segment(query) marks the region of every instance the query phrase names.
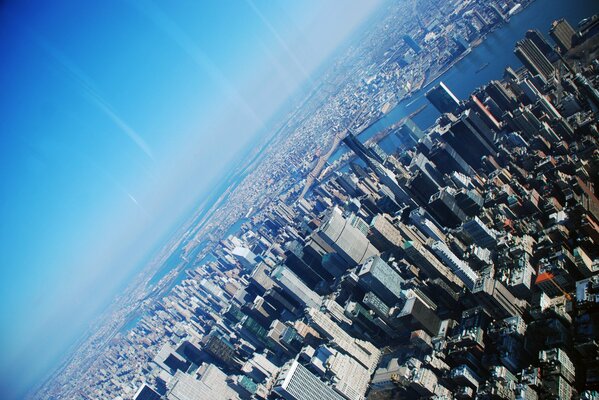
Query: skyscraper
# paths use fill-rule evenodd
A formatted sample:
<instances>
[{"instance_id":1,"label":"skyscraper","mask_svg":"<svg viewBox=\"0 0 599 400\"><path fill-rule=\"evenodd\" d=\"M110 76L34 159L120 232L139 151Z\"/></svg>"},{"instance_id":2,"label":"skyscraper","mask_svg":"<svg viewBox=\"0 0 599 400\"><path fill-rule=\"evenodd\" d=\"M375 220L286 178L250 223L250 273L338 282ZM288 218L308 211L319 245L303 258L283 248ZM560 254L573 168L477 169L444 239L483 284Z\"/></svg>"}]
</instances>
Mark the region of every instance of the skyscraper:
<instances>
[{"instance_id":1,"label":"skyscraper","mask_svg":"<svg viewBox=\"0 0 599 400\"><path fill-rule=\"evenodd\" d=\"M287 267L283 265L281 265L275 269L272 274L273 279L293 298L302 304L307 307L320 307L322 300L322 298L312 290L295 274Z\"/></svg>"},{"instance_id":2,"label":"skyscraper","mask_svg":"<svg viewBox=\"0 0 599 400\"><path fill-rule=\"evenodd\" d=\"M443 241L437 241L432 244L432 248L435 253L462 281L466 287L472 290L478 279L477 273L465 262L457 257L448 247Z\"/></svg>"},{"instance_id":3,"label":"skyscraper","mask_svg":"<svg viewBox=\"0 0 599 400\"><path fill-rule=\"evenodd\" d=\"M532 74L541 76L546 81L550 79L554 73L555 69L551 63L531 39L524 39L517 42L514 53L523 64Z\"/></svg>"},{"instance_id":4,"label":"skyscraper","mask_svg":"<svg viewBox=\"0 0 599 400\"><path fill-rule=\"evenodd\" d=\"M412 37L406 34L403 37L404 42L417 54L418 54L421 52L421 48Z\"/></svg>"},{"instance_id":5,"label":"skyscraper","mask_svg":"<svg viewBox=\"0 0 599 400\"><path fill-rule=\"evenodd\" d=\"M145 384L143 384L138 390L132 399L137 400L160 400L161 396L155 391L151 388Z\"/></svg>"},{"instance_id":6,"label":"skyscraper","mask_svg":"<svg viewBox=\"0 0 599 400\"><path fill-rule=\"evenodd\" d=\"M405 122L401 125L395 133L397 137L402 143L403 147L409 148L415 146L419 139L420 139L424 136L424 132L420 129L412 119L406 118Z\"/></svg>"},{"instance_id":7,"label":"skyscraper","mask_svg":"<svg viewBox=\"0 0 599 400\"><path fill-rule=\"evenodd\" d=\"M358 139L355 135L349 134L342 140L360 159L366 163L377 176L382 184L388 187L394 197L394 199L398 204L403 202L408 205L416 205L410 194L406 192L405 188L400 185L394 173L383 165L383 161L380 156L370 149L366 148Z\"/></svg>"},{"instance_id":8,"label":"skyscraper","mask_svg":"<svg viewBox=\"0 0 599 400\"><path fill-rule=\"evenodd\" d=\"M275 385L274 391L287 400L311 400L315 399L324 400L343 400L344 398L327 385L303 366L295 360L292 360L283 366Z\"/></svg>"},{"instance_id":9,"label":"skyscraper","mask_svg":"<svg viewBox=\"0 0 599 400\"><path fill-rule=\"evenodd\" d=\"M458 289L463 286L463 282L456 277L449 268L443 264L421 243L414 241L406 241L404 244L404 250L410 260L430 278L441 278L454 289Z\"/></svg>"},{"instance_id":10,"label":"skyscraper","mask_svg":"<svg viewBox=\"0 0 599 400\"><path fill-rule=\"evenodd\" d=\"M458 110L459 106L459 100L443 82L441 82L428 91L425 95L431 104L441 113L454 113Z\"/></svg>"},{"instance_id":11,"label":"skyscraper","mask_svg":"<svg viewBox=\"0 0 599 400\"><path fill-rule=\"evenodd\" d=\"M481 164L481 156L493 154L497 151L493 142L495 133L481 118L477 113L470 109L461 113L458 119L452 123L448 131L443 134L443 139L470 165L475 168L480 168Z\"/></svg>"},{"instance_id":12,"label":"skyscraper","mask_svg":"<svg viewBox=\"0 0 599 400\"><path fill-rule=\"evenodd\" d=\"M501 82L493 80L485 87L485 91L487 94L504 112L512 110L517 106L517 100L515 96L507 90L505 86Z\"/></svg>"},{"instance_id":13,"label":"skyscraper","mask_svg":"<svg viewBox=\"0 0 599 400\"><path fill-rule=\"evenodd\" d=\"M547 58L548 60L552 61L556 61L558 57L555 51L551 46L545 39L543 35L537 30L530 30L526 32L525 37L531 40Z\"/></svg>"},{"instance_id":14,"label":"skyscraper","mask_svg":"<svg viewBox=\"0 0 599 400\"><path fill-rule=\"evenodd\" d=\"M343 216L341 210L335 206L332 210L321 226L317 233L326 242L339 254L348 265L352 266L360 264L370 257L379 253L376 249L359 229L351 226Z\"/></svg>"},{"instance_id":15,"label":"skyscraper","mask_svg":"<svg viewBox=\"0 0 599 400\"><path fill-rule=\"evenodd\" d=\"M401 292L401 285L403 281L399 274L384 261L380 257L376 256L369 259L359 270L358 275L360 284L367 290L372 291L388 305L391 306L399 301Z\"/></svg>"},{"instance_id":16,"label":"skyscraper","mask_svg":"<svg viewBox=\"0 0 599 400\"><path fill-rule=\"evenodd\" d=\"M396 250L401 248L403 244L403 240L401 234L393 224L390 216L386 214L377 214L372 220L368 237L371 242L379 251Z\"/></svg>"},{"instance_id":17,"label":"skyscraper","mask_svg":"<svg viewBox=\"0 0 599 400\"><path fill-rule=\"evenodd\" d=\"M559 49L562 54L566 52L572 48L572 41L576 33L570 24L564 19L560 19L553 22L550 30L550 34L551 38L555 41Z\"/></svg>"}]
</instances>

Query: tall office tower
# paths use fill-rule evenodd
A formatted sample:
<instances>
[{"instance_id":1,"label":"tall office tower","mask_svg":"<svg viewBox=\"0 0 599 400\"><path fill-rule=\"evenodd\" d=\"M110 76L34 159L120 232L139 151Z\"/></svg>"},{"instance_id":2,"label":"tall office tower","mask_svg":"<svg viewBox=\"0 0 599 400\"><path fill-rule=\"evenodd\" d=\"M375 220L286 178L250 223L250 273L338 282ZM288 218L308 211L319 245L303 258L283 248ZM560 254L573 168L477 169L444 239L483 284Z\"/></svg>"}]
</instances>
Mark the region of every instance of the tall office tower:
<instances>
[{"instance_id":1,"label":"tall office tower","mask_svg":"<svg viewBox=\"0 0 599 400\"><path fill-rule=\"evenodd\" d=\"M547 81L551 79L555 71L554 67L532 40L528 39L524 39L517 42L514 52L523 64L532 74L541 76L543 80Z\"/></svg>"},{"instance_id":2,"label":"tall office tower","mask_svg":"<svg viewBox=\"0 0 599 400\"><path fill-rule=\"evenodd\" d=\"M257 321L249 316L245 316L234 328L241 338L252 344L255 348L259 349L263 349L269 344L268 335L268 330Z\"/></svg>"},{"instance_id":3,"label":"tall office tower","mask_svg":"<svg viewBox=\"0 0 599 400\"><path fill-rule=\"evenodd\" d=\"M441 114L448 113L455 113L458 109L460 104L458 99L444 83L441 82L428 91L425 95L428 100Z\"/></svg>"},{"instance_id":4,"label":"tall office tower","mask_svg":"<svg viewBox=\"0 0 599 400\"><path fill-rule=\"evenodd\" d=\"M450 269L443 264L422 244L416 241L406 241L404 244L404 250L411 262L418 268L424 272L429 278L441 278L453 289L458 289L463 287L463 282L460 280L452 273Z\"/></svg>"},{"instance_id":5,"label":"tall office tower","mask_svg":"<svg viewBox=\"0 0 599 400\"><path fill-rule=\"evenodd\" d=\"M135 395L134 394L133 400L160 400L161 397L160 394L155 391L150 387L145 384L142 384L142 385L138 390Z\"/></svg>"},{"instance_id":6,"label":"tall office tower","mask_svg":"<svg viewBox=\"0 0 599 400\"><path fill-rule=\"evenodd\" d=\"M529 107L522 107L515 110L507 116L506 120L510 128L515 131L520 132L525 139L530 139L536 136L536 135L542 128L542 123L531 111Z\"/></svg>"},{"instance_id":7,"label":"tall office tower","mask_svg":"<svg viewBox=\"0 0 599 400\"><path fill-rule=\"evenodd\" d=\"M495 130L499 131L501 128L501 123L498 119L502 114L500 110L496 106L493 100L489 98L484 100L493 107L497 112L497 119L492 112L489 106L479 99L476 94L472 94L470 100L470 105L479 115L487 126ZM478 94L484 94L483 92Z\"/></svg>"},{"instance_id":8,"label":"tall office tower","mask_svg":"<svg viewBox=\"0 0 599 400\"><path fill-rule=\"evenodd\" d=\"M464 261L458 258L447 246L444 242L437 241L432 244L432 249L435 253L443 262L446 265L453 271L455 275L459 277L464 284L471 291L479 278L477 273Z\"/></svg>"},{"instance_id":9,"label":"tall office tower","mask_svg":"<svg viewBox=\"0 0 599 400\"><path fill-rule=\"evenodd\" d=\"M311 308L307 312L307 316L310 322L310 326L314 328L320 335L336 345L339 351L354 358L372 374L378 365L382 354L380 350L374 345L371 342L357 339L350 335L326 314L319 309Z\"/></svg>"},{"instance_id":10,"label":"tall office tower","mask_svg":"<svg viewBox=\"0 0 599 400\"><path fill-rule=\"evenodd\" d=\"M390 307L385 304L383 300L378 297L372 292L367 292L364 297L363 300L364 305L370 309L378 316L382 318L386 321L388 320L390 309Z\"/></svg>"},{"instance_id":11,"label":"tall office tower","mask_svg":"<svg viewBox=\"0 0 599 400\"><path fill-rule=\"evenodd\" d=\"M201 376L198 380L196 376L178 371L172 379L168 382L167 387L168 390L164 398L168 400L216 399L227 399L236 400L240 399L238 393L231 388L227 381L227 375L211 364L203 363L195 374Z\"/></svg>"},{"instance_id":12,"label":"tall office tower","mask_svg":"<svg viewBox=\"0 0 599 400\"><path fill-rule=\"evenodd\" d=\"M343 140L344 144L346 145L368 165L373 162L373 160L379 163L384 163L383 158L376 152L372 149L367 147L360 141L356 135L349 133Z\"/></svg>"},{"instance_id":13,"label":"tall office tower","mask_svg":"<svg viewBox=\"0 0 599 400\"><path fill-rule=\"evenodd\" d=\"M599 111L599 92L590 82L587 78L579 73L575 76L574 81L577 85L581 93L585 95L590 104L594 106Z\"/></svg>"},{"instance_id":14,"label":"tall office tower","mask_svg":"<svg viewBox=\"0 0 599 400\"><path fill-rule=\"evenodd\" d=\"M502 283L488 276L480 278L472 291L475 300L480 304L484 306L487 311L495 318L503 318L513 316L522 316L527 303L514 297Z\"/></svg>"},{"instance_id":15,"label":"tall office tower","mask_svg":"<svg viewBox=\"0 0 599 400\"><path fill-rule=\"evenodd\" d=\"M249 271L253 269L253 268L257 263L256 256L250 249L240 246L238 246L233 249L231 253L241 265L245 269Z\"/></svg>"},{"instance_id":16,"label":"tall office tower","mask_svg":"<svg viewBox=\"0 0 599 400\"><path fill-rule=\"evenodd\" d=\"M437 315L420 299L416 296L411 296L405 300L400 308L398 308L398 313L394 316L397 320L394 326L399 329L408 331L409 332L419 330L425 330L429 335L434 336L438 335L441 321Z\"/></svg>"},{"instance_id":17,"label":"tall office tower","mask_svg":"<svg viewBox=\"0 0 599 400\"><path fill-rule=\"evenodd\" d=\"M479 214L484 204L484 198L480 195L478 191L474 189L469 189L461 188L457 193L455 197L457 204L464 212L464 213L470 217L473 217Z\"/></svg>"},{"instance_id":18,"label":"tall office tower","mask_svg":"<svg viewBox=\"0 0 599 400\"><path fill-rule=\"evenodd\" d=\"M478 246L485 248L494 249L497 245L497 237L496 233L492 230L483 222L477 217L475 217L470 220L464 223L461 228L464 233Z\"/></svg>"},{"instance_id":19,"label":"tall office tower","mask_svg":"<svg viewBox=\"0 0 599 400\"><path fill-rule=\"evenodd\" d=\"M339 394L302 365L295 360L291 360L283 366L274 385L274 391L287 400L311 400L315 399L324 400L344 400L344 397Z\"/></svg>"},{"instance_id":20,"label":"tall office tower","mask_svg":"<svg viewBox=\"0 0 599 400\"><path fill-rule=\"evenodd\" d=\"M420 208L412 210L409 215L410 221L422 232L426 235L436 240L445 240L445 235L442 231L440 226L433 220L433 218L424 208L420 207Z\"/></svg>"},{"instance_id":21,"label":"tall office tower","mask_svg":"<svg viewBox=\"0 0 599 400\"><path fill-rule=\"evenodd\" d=\"M494 138L494 133L473 110L467 110L460 114L459 119L453 122L448 130L441 137L470 165L475 168L480 168L482 165L481 158L486 155L491 155L495 153L496 149L493 142Z\"/></svg>"},{"instance_id":22,"label":"tall office tower","mask_svg":"<svg viewBox=\"0 0 599 400\"><path fill-rule=\"evenodd\" d=\"M485 91L490 98L496 103L499 108L504 112L510 111L517 107L518 102L516 97L500 82L496 80L492 80L485 88Z\"/></svg>"},{"instance_id":23,"label":"tall office tower","mask_svg":"<svg viewBox=\"0 0 599 400\"><path fill-rule=\"evenodd\" d=\"M295 300L299 302L306 307L320 307L323 299L311 289L295 274L286 266L281 265L271 272L273 278L283 290Z\"/></svg>"},{"instance_id":24,"label":"tall office tower","mask_svg":"<svg viewBox=\"0 0 599 400\"><path fill-rule=\"evenodd\" d=\"M167 372L173 376L177 370L185 372L190 366L192 364L173 349L169 344L165 344L156 355L153 359L154 363Z\"/></svg>"},{"instance_id":25,"label":"tall office tower","mask_svg":"<svg viewBox=\"0 0 599 400\"><path fill-rule=\"evenodd\" d=\"M237 356L235 349L225 334L217 328L213 328L210 333L202 338L203 350L212 357L213 357L215 362L219 364L219 366L226 368L235 368L241 365L240 359Z\"/></svg>"},{"instance_id":26,"label":"tall office tower","mask_svg":"<svg viewBox=\"0 0 599 400\"><path fill-rule=\"evenodd\" d=\"M426 200L444 184L443 177L439 172L435 165L424 155L422 153L418 152L412 159L408 168L412 175L421 174L427 182L423 184L430 188L430 194L426 198Z\"/></svg>"},{"instance_id":27,"label":"tall office tower","mask_svg":"<svg viewBox=\"0 0 599 400\"><path fill-rule=\"evenodd\" d=\"M421 48L412 37L408 35L404 35L403 38L404 42L417 54L419 54L421 52Z\"/></svg>"},{"instance_id":28,"label":"tall office tower","mask_svg":"<svg viewBox=\"0 0 599 400\"><path fill-rule=\"evenodd\" d=\"M299 242L295 241L289 244L285 253L286 258L285 261L285 265L290 268L293 272L303 280L311 287L315 287L319 284L327 280L332 280L333 276L325 271L320 262L314 262L310 265L304 261L304 254L302 246Z\"/></svg>"},{"instance_id":29,"label":"tall office tower","mask_svg":"<svg viewBox=\"0 0 599 400\"><path fill-rule=\"evenodd\" d=\"M572 42L574 37L576 33L570 24L564 19L560 19L553 22L550 31L550 35L552 39L556 42L561 53L563 54L572 48Z\"/></svg>"},{"instance_id":30,"label":"tall office tower","mask_svg":"<svg viewBox=\"0 0 599 400\"><path fill-rule=\"evenodd\" d=\"M442 174L449 174L455 171L460 172L466 175L470 176L475 174L475 172L471 166L461 157L451 145L445 142L438 141L430 152L429 157L435 164Z\"/></svg>"},{"instance_id":31,"label":"tall office tower","mask_svg":"<svg viewBox=\"0 0 599 400\"><path fill-rule=\"evenodd\" d=\"M457 203L456 198L457 191L451 187L444 187L430 197L429 204L429 209L436 219L445 226L451 228L455 228L468 219L467 214L461 209Z\"/></svg>"},{"instance_id":32,"label":"tall office tower","mask_svg":"<svg viewBox=\"0 0 599 400\"><path fill-rule=\"evenodd\" d=\"M410 132L416 140L417 140L423 137L425 133L418 126L410 117L406 118L404 123L403 126L405 126Z\"/></svg>"},{"instance_id":33,"label":"tall office tower","mask_svg":"<svg viewBox=\"0 0 599 400\"><path fill-rule=\"evenodd\" d=\"M399 127L395 134L405 148L410 148L415 146L419 139L424 136L424 132L408 117L403 124Z\"/></svg>"},{"instance_id":34,"label":"tall office tower","mask_svg":"<svg viewBox=\"0 0 599 400\"><path fill-rule=\"evenodd\" d=\"M559 348L553 348L548 350L541 350L539 353L539 362L541 365L545 376L555 376L559 375L571 384L573 384L575 380L575 367L570 358L565 351Z\"/></svg>"},{"instance_id":35,"label":"tall office tower","mask_svg":"<svg viewBox=\"0 0 599 400\"><path fill-rule=\"evenodd\" d=\"M308 265L315 266L319 264L321 265L320 272L321 270L324 276L340 277L345 272L346 268L344 261L335 251L322 237L317 234L313 234L309 238L303 250L304 254L303 258Z\"/></svg>"},{"instance_id":36,"label":"tall office tower","mask_svg":"<svg viewBox=\"0 0 599 400\"><path fill-rule=\"evenodd\" d=\"M380 252L389 251L396 251L402 247L403 241L401 234L397 228L392 224L391 217L387 214L378 214L372 219L368 239Z\"/></svg>"},{"instance_id":37,"label":"tall office tower","mask_svg":"<svg viewBox=\"0 0 599 400\"><path fill-rule=\"evenodd\" d=\"M375 322L375 315L371 314L369 310L357 302L351 301L347 301L344 312L345 316L351 319L355 327L361 329L365 333L369 335L376 335L380 332L379 326Z\"/></svg>"},{"instance_id":38,"label":"tall office tower","mask_svg":"<svg viewBox=\"0 0 599 400\"><path fill-rule=\"evenodd\" d=\"M425 174L418 170L412 174L406 185L414 195L415 199L417 199L419 203L423 205L427 204L429 199L433 195L439 190L439 186Z\"/></svg>"},{"instance_id":39,"label":"tall office tower","mask_svg":"<svg viewBox=\"0 0 599 400\"><path fill-rule=\"evenodd\" d=\"M551 61L555 61L559 58L557 54L541 33L537 30L530 30L525 33L525 38L530 39L537 47L547 58L547 59Z\"/></svg>"},{"instance_id":40,"label":"tall office tower","mask_svg":"<svg viewBox=\"0 0 599 400\"><path fill-rule=\"evenodd\" d=\"M366 148L358 139L354 134L348 134L342 141L363 161L369 166L379 179L382 184L388 187L395 198L393 199L398 203L403 203L414 207L415 203L411 196L398 182L394 174L382 164L382 160L379 155L370 149Z\"/></svg>"},{"instance_id":41,"label":"tall office tower","mask_svg":"<svg viewBox=\"0 0 599 400\"><path fill-rule=\"evenodd\" d=\"M267 300L260 296L256 296L252 302L248 302L243 305L242 310L261 324L265 326L268 326L274 317L280 313L272 304L270 304Z\"/></svg>"},{"instance_id":42,"label":"tall office tower","mask_svg":"<svg viewBox=\"0 0 599 400\"><path fill-rule=\"evenodd\" d=\"M249 278L249 282L248 289L252 292L257 294L262 295L268 290L274 287L275 283L272 279L268 274L269 268L265 263L261 263L253 270Z\"/></svg>"},{"instance_id":43,"label":"tall office tower","mask_svg":"<svg viewBox=\"0 0 599 400\"><path fill-rule=\"evenodd\" d=\"M358 273L359 283L366 291L371 291L384 301L387 305L391 306L399 301L401 293L401 286L404 281L397 272L378 256L371 258L363 264Z\"/></svg>"},{"instance_id":44,"label":"tall office tower","mask_svg":"<svg viewBox=\"0 0 599 400\"><path fill-rule=\"evenodd\" d=\"M354 266L362 263L371 256L378 255L379 253L362 232L358 228L352 227L343 216L340 208L334 207L322 224L316 233L350 266Z\"/></svg>"}]
</instances>

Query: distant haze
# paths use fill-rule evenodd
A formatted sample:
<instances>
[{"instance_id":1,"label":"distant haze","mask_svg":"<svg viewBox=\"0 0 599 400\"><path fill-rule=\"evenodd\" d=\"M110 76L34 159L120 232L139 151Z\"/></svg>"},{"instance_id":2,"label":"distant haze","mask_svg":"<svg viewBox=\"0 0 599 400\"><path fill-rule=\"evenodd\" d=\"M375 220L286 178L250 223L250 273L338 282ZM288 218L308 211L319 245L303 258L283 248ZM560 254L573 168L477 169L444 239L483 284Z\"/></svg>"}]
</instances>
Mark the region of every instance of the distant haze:
<instances>
[{"instance_id":1,"label":"distant haze","mask_svg":"<svg viewBox=\"0 0 599 400\"><path fill-rule=\"evenodd\" d=\"M0 392L3 399L18 398L61 360L66 349L113 296L116 289L178 219L229 170L235 154L248 145L271 115L378 5L379 1L307 2L261 1L143 2L104 1L4 2L0 7L0 51L2 55L0 141L2 279L0 283L0 351Z\"/></svg>"}]
</instances>

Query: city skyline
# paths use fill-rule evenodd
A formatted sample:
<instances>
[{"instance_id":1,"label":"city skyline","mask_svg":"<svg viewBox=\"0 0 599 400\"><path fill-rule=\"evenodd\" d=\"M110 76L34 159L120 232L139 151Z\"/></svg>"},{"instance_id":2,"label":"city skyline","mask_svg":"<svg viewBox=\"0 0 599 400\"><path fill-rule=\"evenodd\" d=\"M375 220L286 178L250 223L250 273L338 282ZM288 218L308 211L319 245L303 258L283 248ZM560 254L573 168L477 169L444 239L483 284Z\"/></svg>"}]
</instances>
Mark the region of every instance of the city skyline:
<instances>
[{"instance_id":1,"label":"city skyline","mask_svg":"<svg viewBox=\"0 0 599 400\"><path fill-rule=\"evenodd\" d=\"M247 1L232 7L215 2L164 7L153 2L107 3L90 7L67 1L54 5L6 2L0 9L3 25L2 53L6 54L3 78L3 160L3 239L6 258L2 291L2 350L6 357L2 364L2 386L18 387L9 367L38 353L40 362L21 375L46 373L44 365L53 364L89 323L148 257L153 247L172 227L224 175L279 106L301 86L330 53L377 4L356 4L343 12L344 19L331 24L325 11L333 4L304 5ZM193 23L196 15L203 23Z\"/></svg>"},{"instance_id":2,"label":"city skyline","mask_svg":"<svg viewBox=\"0 0 599 400\"><path fill-rule=\"evenodd\" d=\"M1 76L3 115L0 140L3 262L0 305L0 397L10 399L206 400L215 398L276 400L429 398L596 399L597 329L599 321L599 218L597 144L599 105L599 6L592 0L582 0L572 8L557 0L417 0L296 3L246 0L238 3L161 4L151 1L82 5L67 0L55 6L10 3L0 7L0 51L7 55Z\"/></svg>"}]
</instances>

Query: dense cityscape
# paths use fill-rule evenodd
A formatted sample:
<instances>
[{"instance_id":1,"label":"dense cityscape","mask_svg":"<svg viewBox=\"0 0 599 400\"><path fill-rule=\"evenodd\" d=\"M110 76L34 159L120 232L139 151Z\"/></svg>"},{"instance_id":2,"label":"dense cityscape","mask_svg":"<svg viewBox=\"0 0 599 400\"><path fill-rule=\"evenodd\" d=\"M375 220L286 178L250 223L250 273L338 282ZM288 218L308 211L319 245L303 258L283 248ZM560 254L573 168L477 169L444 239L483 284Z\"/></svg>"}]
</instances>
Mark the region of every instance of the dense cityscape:
<instances>
[{"instance_id":1,"label":"dense cityscape","mask_svg":"<svg viewBox=\"0 0 599 400\"><path fill-rule=\"evenodd\" d=\"M387 4L371 28L359 37L276 129L238 169L224 194L186 224L148 270L141 274L61 368L33 397L56 399L172 400L231 399L366 399L418 398L441 399L599 399L599 201L596 196L599 161L599 17L591 15L581 22L558 19L544 32L530 29L513 50L521 64L506 68L503 75L459 99L445 83L429 85L530 3L510 1L414 1ZM359 134L388 111L421 90L440 116L431 127L419 127L409 116L385 132L402 143L391 155L374 141L365 145ZM349 150L342 162L327 160L339 145ZM174 260L171 270L154 283L149 283L168 260Z\"/></svg>"}]
</instances>

